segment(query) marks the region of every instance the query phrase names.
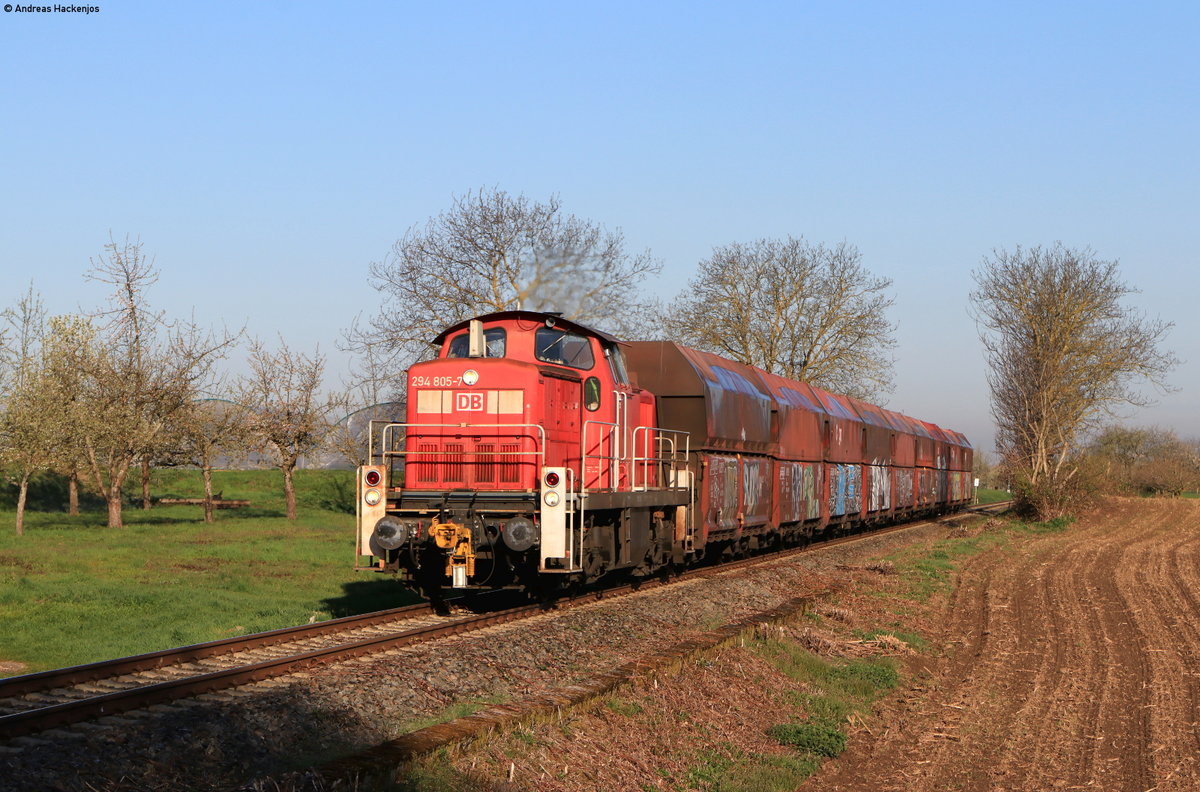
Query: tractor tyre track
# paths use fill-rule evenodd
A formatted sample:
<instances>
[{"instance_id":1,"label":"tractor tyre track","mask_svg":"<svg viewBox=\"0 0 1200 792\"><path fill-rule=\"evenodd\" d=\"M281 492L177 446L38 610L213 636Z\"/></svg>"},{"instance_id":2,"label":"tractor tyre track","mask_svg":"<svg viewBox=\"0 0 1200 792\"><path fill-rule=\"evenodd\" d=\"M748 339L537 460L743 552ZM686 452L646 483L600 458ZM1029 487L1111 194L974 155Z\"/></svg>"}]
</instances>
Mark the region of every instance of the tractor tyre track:
<instances>
[{"instance_id":1,"label":"tractor tyre track","mask_svg":"<svg viewBox=\"0 0 1200 792\"><path fill-rule=\"evenodd\" d=\"M1200 622L1200 503L1113 499L1102 510L1065 530L981 555L963 567L944 624L945 651L923 679L881 708L878 728L856 735L850 750L807 782L805 789L858 790L1027 790L1092 789L1166 792L1200 788Z\"/></svg>"}]
</instances>

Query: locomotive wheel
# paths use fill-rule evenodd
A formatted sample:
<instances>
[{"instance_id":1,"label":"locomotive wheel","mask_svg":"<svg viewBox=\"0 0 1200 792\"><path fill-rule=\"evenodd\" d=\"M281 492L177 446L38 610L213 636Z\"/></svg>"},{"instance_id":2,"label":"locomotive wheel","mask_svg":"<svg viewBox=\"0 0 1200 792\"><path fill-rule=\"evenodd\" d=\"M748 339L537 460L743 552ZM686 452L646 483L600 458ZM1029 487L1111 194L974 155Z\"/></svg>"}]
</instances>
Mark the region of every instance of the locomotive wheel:
<instances>
[{"instance_id":1,"label":"locomotive wheel","mask_svg":"<svg viewBox=\"0 0 1200 792\"><path fill-rule=\"evenodd\" d=\"M599 579L606 572L604 561L597 552L590 551L585 555L583 564L585 580L589 582Z\"/></svg>"},{"instance_id":2,"label":"locomotive wheel","mask_svg":"<svg viewBox=\"0 0 1200 792\"><path fill-rule=\"evenodd\" d=\"M440 587L436 587L429 589L423 589L422 592L428 600L432 609L436 614L444 616L449 615L450 611Z\"/></svg>"},{"instance_id":3,"label":"locomotive wheel","mask_svg":"<svg viewBox=\"0 0 1200 792\"><path fill-rule=\"evenodd\" d=\"M574 574L568 575L546 575L538 579L535 590L531 592L535 600L545 608L551 608L560 599L571 599L581 594L585 586L585 581L582 576Z\"/></svg>"},{"instance_id":4,"label":"locomotive wheel","mask_svg":"<svg viewBox=\"0 0 1200 792\"><path fill-rule=\"evenodd\" d=\"M429 602L434 611L440 615L448 615L449 610L446 604L442 588L445 578L442 572L443 567L441 563L434 565L425 562L422 566L415 581L419 591ZM440 563L441 559L440 554L425 553L425 559L434 554Z\"/></svg>"}]
</instances>

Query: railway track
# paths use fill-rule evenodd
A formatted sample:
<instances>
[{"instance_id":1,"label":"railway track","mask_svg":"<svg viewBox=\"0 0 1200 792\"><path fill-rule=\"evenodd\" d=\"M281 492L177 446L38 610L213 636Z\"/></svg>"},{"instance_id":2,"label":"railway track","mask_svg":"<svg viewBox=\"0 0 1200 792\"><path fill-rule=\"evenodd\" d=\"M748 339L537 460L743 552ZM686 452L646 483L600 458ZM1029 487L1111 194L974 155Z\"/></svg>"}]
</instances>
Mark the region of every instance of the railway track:
<instances>
[{"instance_id":1,"label":"railway track","mask_svg":"<svg viewBox=\"0 0 1200 792\"><path fill-rule=\"evenodd\" d=\"M0 680L0 741L107 715L135 710L284 675L312 666L433 639L477 627L480 618L498 622L513 617L508 610L480 617L473 614L435 615L426 604L417 605L135 656Z\"/></svg>"},{"instance_id":2,"label":"railway track","mask_svg":"<svg viewBox=\"0 0 1200 792\"><path fill-rule=\"evenodd\" d=\"M0 680L0 742L109 715L137 710L289 674L314 666L397 648L533 616L545 612L545 605L531 604L490 613L453 612L449 615L437 615L423 604L134 656ZM686 572L670 580L712 576L802 553L910 528L928 522L923 520L861 534L855 534ZM668 584L667 578L653 578L595 591L555 603L561 608ZM1007 504L972 507L971 512L995 511Z\"/></svg>"}]
</instances>

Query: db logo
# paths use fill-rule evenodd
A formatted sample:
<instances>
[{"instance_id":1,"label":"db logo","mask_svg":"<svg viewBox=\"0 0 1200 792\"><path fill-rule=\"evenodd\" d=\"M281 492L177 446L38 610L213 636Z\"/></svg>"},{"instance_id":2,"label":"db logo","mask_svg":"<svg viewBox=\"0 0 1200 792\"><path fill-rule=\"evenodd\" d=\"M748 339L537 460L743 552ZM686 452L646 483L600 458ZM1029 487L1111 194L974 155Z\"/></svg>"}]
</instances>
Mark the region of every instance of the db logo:
<instances>
[{"instance_id":1,"label":"db logo","mask_svg":"<svg viewBox=\"0 0 1200 792\"><path fill-rule=\"evenodd\" d=\"M479 392L462 392L455 394L455 407L456 411L484 411L484 394Z\"/></svg>"}]
</instances>

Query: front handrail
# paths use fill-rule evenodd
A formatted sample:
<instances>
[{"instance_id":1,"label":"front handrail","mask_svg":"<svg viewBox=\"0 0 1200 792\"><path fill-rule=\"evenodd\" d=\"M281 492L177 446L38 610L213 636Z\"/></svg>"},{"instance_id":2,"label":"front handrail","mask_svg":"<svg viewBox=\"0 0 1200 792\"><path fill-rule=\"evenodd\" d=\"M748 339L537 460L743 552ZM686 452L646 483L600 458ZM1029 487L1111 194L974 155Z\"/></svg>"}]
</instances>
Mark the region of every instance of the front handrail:
<instances>
[{"instance_id":1,"label":"front handrail","mask_svg":"<svg viewBox=\"0 0 1200 792\"><path fill-rule=\"evenodd\" d=\"M584 422L580 454L581 472L581 494L588 493L587 465L590 459L608 463L607 478L610 490L620 490L621 475L619 466L628 465L629 490L634 491L650 489L650 471L653 466L661 466L663 482L660 486L667 489L666 482L672 478L673 472L688 466L690 458L690 432L647 426L635 427L623 450L618 448L619 436L625 428L619 423L597 420L589 420ZM636 454L640 439L647 452L642 455ZM598 453L589 453L589 440L598 449ZM597 479L602 483L605 478L603 468ZM650 449L652 436L655 448ZM608 453L603 452L607 443ZM598 431L588 431L593 427Z\"/></svg>"},{"instance_id":2,"label":"front handrail","mask_svg":"<svg viewBox=\"0 0 1200 792\"><path fill-rule=\"evenodd\" d=\"M632 471L630 487L634 490L645 490L650 488L650 471L652 465L661 466L660 472L665 481L671 479L674 472L679 469L681 463L685 468L690 458L690 432L666 429L659 427L639 426L634 429L632 445L635 453L630 459ZM643 436L643 444L647 452L644 456L636 456L639 435ZM652 432L656 448L652 455L649 440ZM639 488L637 473L640 467L642 474L642 482ZM677 446L681 440L683 445L682 459ZM669 453L664 454L664 449L669 449Z\"/></svg>"},{"instance_id":3,"label":"front handrail","mask_svg":"<svg viewBox=\"0 0 1200 792\"><path fill-rule=\"evenodd\" d=\"M566 496L567 554L569 561L568 566L571 572L582 569L583 561L583 542L584 518L586 511L586 502L578 497L577 481L573 470L567 466ZM577 546L576 539L576 522L578 522L579 541ZM578 514L578 520L574 519Z\"/></svg>"},{"instance_id":4,"label":"front handrail","mask_svg":"<svg viewBox=\"0 0 1200 792\"><path fill-rule=\"evenodd\" d=\"M596 433L596 445L601 451L592 457L601 462L608 461L608 478L609 488L614 490L619 489L620 478L618 465L622 460L617 447L618 441L615 436L621 426L617 423L597 420L589 420L584 423L581 438L580 460L581 484L580 489L581 493L586 494L588 490L587 483L587 465L589 458L588 449L589 427L607 427L607 431L602 430ZM602 450L607 440L610 453L604 454ZM598 479L603 481L599 475Z\"/></svg>"}]
</instances>

